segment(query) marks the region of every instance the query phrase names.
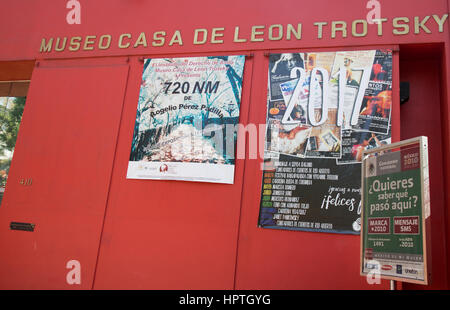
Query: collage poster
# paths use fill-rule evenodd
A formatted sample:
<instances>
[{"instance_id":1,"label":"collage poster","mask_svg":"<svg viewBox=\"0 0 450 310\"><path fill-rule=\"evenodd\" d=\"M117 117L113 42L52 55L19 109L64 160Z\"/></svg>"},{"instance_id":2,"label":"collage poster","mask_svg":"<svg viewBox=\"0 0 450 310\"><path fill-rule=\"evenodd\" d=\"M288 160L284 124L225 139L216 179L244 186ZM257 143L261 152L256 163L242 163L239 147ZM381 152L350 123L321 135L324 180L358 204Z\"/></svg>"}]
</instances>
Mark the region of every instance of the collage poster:
<instances>
[{"instance_id":1,"label":"collage poster","mask_svg":"<svg viewBox=\"0 0 450 310\"><path fill-rule=\"evenodd\" d=\"M360 234L361 190L361 158L363 150L391 143L392 65L392 50L367 50L361 51L319 52L271 54L269 57L267 119L261 201L258 225L265 228L356 234Z\"/></svg>"},{"instance_id":2,"label":"collage poster","mask_svg":"<svg viewBox=\"0 0 450 310\"><path fill-rule=\"evenodd\" d=\"M230 125L237 125L239 121L243 73L245 60L245 56L212 56L204 57L145 59L127 175L128 179L156 179L207 182L233 184L234 178L236 135L227 138L225 126Z\"/></svg>"}]
</instances>

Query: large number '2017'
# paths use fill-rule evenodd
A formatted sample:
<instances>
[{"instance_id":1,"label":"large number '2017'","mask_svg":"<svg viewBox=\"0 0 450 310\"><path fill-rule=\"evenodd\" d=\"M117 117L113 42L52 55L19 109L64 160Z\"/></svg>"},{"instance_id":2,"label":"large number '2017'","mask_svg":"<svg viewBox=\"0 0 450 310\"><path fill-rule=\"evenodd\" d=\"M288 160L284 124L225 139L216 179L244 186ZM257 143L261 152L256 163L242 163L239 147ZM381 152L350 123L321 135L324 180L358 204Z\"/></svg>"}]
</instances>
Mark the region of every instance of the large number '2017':
<instances>
[{"instance_id":1,"label":"large number '2017'","mask_svg":"<svg viewBox=\"0 0 450 310\"><path fill-rule=\"evenodd\" d=\"M307 106L307 119L312 126L319 126L326 122L328 117L328 110L330 105L329 100L330 87L329 84L330 77L328 71L323 68L316 67L312 70L309 87L309 94ZM287 107L284 115L282 119L282 124L298 124L302 122L299 120L294 120L290 119L291 112L294 108L295 102L301 92L307 76L306 71L302 68L297 67L292 69L290 74L291 78L295 78L299 75L298 81ZM368 85L370 77L371 70L370 66L365 68L352 68L353 71L362 71L362 77L356 98L353 105L350 125L356 125L358 120L359 114L365 91ZM345 97L345 89L347 84L346 69L343 65L339 68L338 93L338 103L337 126L342 126L343 121ZM322 108L322 114L320 120L316 122L315 112L313 103L315 98L313 96L317 93L312 91L318 87L319 81L318 74L321 75L323 83L321 95Z\"/></svg>"}]
</instances>

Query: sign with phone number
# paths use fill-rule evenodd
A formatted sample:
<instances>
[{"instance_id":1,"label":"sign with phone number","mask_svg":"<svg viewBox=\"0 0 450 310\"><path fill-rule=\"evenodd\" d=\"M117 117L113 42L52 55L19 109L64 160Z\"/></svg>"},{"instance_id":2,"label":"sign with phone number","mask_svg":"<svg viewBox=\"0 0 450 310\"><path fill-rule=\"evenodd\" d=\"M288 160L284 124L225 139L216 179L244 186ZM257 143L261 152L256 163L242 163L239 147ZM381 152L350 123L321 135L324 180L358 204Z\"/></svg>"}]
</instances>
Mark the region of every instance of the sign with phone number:
<instances>
[{"instance_id":1,"label":"sign with phone number","mask_svg":"<svg viewBox=\"0 0 450 310\"><path fill-rule=\"evenodd\" d=\"M426 237L426 219L429 215L428 180L428 171L426 147L426 137L420 137L405 144L401 142L385 147L368 151L363 161L363 201L361 247L361 274L377 273L382 277L393 280L427 284Z\"/></svg>"}]
</instances>

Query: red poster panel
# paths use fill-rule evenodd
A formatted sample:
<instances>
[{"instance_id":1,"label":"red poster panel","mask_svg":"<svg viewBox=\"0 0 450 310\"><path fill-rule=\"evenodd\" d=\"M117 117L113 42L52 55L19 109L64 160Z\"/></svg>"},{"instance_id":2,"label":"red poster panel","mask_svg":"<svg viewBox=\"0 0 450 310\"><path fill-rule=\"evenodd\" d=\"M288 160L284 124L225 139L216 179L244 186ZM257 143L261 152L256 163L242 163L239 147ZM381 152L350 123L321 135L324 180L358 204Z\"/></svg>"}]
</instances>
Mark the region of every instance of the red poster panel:
<instances>
[{"instance_id":1,"label":"red poster panel","mask_svg":"<svg viewBox=\"0 0 450 310\"><path fill-rule=\"evenodd\" d=\"M122 64L95 66L79 61L71 66L65 62L43 62L34 71L5 194L0 210L0 289L90 289L92 286L110 180L128 70L128 65L122 60ZM24 231L10 226L12 222L34 224L34 231ZM69 283L79 279L80 284L70 284L66 281L69 274ZM60 67L67 64L71 67ZM80 270L79 277L75 273Z\"/></svg>"},{"instance_id":2,"label":"red poster panel","mask_svg":"<svg viewBox=\"0 0 450 310\"><path fill-rule=\"evenodd\" d=\"M389 283L382 280L380 285L372 286L363 278L359 276L358 267L359 235L336 234L305 231L292 231L277 229L266 229L257 227L257 222L261 200L255 192L261 191L263 186L261 165L262 161L246 160L246 170L255 172L245 176L242 201L242 211L240 221L236 283L236 289L376 289L386 289ZM252 101L260 103L251 110L249 122L260 123L265 122L267 110L266 103L267 93L260 91L267 86L267 74L269 67L269 55L265 56L257 54L255 58L255 68L253 85ZM398 99L398 88L393 87L392 132L393 141L398 139L399 120L394 115L398 115L399 104ZM395 87L398 82L398 53L393 52L393 83ZM373 49L369 45L363 49ZM331 48L327 51L336 51Z\"/></svg>"},{"instance_id":3,"label":"red poster panel","mask_svg":"<svg viewBox=\"0 0 450 310\"><path fill-rule=\"evenodd\" d=\"M144 64L133 57L130 63L130 73L112 178L98 265L93 289L233 289L239 226L239 220L244 171L244 159L237 156L234 175L234 184L220 184L165 180L135 180L126 178L136 116L136 109L139 97L139 90ZM242 86L242 99L239 122L246 127L248 119L253 62L253 57L246 57ZM242 137L238 135L237 152L242 151L243 142Z\"/></svg>"}]
</instances>

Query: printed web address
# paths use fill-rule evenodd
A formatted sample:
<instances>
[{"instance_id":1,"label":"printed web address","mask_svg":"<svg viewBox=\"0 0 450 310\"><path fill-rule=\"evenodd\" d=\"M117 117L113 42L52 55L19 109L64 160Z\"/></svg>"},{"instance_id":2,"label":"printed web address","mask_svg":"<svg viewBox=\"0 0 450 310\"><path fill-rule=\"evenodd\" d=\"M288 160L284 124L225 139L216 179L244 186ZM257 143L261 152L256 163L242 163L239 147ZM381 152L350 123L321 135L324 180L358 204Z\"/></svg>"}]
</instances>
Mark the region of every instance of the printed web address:
<instances>
[{"instance_id":1,"label":"printed web address","mask_svg":"<svg viewBox=\"0 0 450 310\"><path fill-rule=\"evenodd\" d=\"M233 305L263 305L261 304L269 305L271 300L270 299L270 295L239 295L233 294L227 295L223 295L223 298L208 297L194 296L188 294L179 298L179 304L184 305L203 305L209 308L214 304Z\"/></svg>"}]
</instances>

